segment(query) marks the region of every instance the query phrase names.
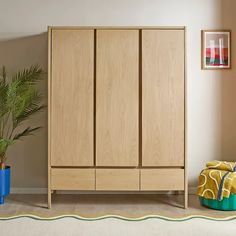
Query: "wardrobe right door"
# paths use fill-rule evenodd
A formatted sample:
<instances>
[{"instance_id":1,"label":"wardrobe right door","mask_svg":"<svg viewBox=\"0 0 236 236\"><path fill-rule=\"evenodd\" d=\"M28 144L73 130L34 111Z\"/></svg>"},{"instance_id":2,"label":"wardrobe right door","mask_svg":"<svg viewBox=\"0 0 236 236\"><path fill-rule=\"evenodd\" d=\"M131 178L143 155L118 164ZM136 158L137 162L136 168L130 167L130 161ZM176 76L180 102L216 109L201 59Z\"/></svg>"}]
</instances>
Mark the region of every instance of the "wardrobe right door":
<instances>
[{"instance_id":1,"label":"wardrobe right door","mask_svg":"<svg viewBox=\"0 0 236 236\"><path fill-rule=\"evenodd\" d=\"M176 167L184 166L184 131L185 125L184 116L185 77L184 66L185 44L184 30L151 30L142 30L142 166L163 167L165 166Z\"/></svg>"}]
</instances>

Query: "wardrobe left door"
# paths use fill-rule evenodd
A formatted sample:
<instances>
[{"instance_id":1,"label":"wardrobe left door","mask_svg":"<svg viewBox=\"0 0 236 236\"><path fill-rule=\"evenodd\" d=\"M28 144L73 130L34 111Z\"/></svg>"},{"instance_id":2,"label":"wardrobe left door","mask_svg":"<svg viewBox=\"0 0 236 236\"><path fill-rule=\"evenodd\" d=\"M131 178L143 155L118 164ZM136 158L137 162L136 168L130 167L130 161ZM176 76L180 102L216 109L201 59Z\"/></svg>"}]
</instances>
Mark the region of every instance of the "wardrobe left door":
<instances>
[{"instance_id":1,"label":"wardrobe left door","mask_svg":"<svg viewBox=\"0 0 236 236\"><path fill-rule=\"evenodd\" d=\"M50 97L51 104L50 140L51 166L69 166L73 167L86 166L93 166L94 162L94 30L76 29L52 29L51 74L51 86Z\"/></svg>"}]
</instances>

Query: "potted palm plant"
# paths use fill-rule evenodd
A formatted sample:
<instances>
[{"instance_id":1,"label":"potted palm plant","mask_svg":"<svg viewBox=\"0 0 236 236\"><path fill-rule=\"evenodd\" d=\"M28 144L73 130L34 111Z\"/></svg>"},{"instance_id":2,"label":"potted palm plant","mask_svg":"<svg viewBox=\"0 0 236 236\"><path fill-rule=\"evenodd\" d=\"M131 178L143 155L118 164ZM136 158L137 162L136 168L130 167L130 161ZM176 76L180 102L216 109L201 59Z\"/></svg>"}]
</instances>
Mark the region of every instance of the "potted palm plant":
<instances>
[{"instance_id":1,"label":"potted palm plant","mask_svg":"<svg viewBox=\"0 0 236 236\"><path fill-rule=\"evenodd\" d=\"M4 198L9 194L10 190L10 166L6 166L7 156L6 154L9 147L22 138L26 136L31 135L37 130L42 127L35 127L25 126L23 123L33 115L41 110L45 107L41 103L42 97L35 85L43 76L45 74L40 66L36 65L18 72L10 78L8 78L5 67L3 67L0 77L0 204L4 204Z\"/></svg>"}]
</instances>

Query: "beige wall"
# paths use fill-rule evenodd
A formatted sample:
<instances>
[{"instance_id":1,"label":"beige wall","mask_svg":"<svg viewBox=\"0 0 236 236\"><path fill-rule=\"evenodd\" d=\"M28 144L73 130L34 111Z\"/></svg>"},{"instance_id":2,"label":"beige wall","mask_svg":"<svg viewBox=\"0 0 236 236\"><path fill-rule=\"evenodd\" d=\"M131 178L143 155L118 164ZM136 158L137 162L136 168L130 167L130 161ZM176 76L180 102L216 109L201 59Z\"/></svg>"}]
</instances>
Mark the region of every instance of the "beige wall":
<instances>
[{"instance_id":1,"label":"beige wall","mask_svg":"<svg viewBox=\"0 0 236 236\"><path fill-rule=\"evenodd\" d=\"M197 176L206 161L214 159L236 160L236 107L234 103L236 99L236 62L236 45L233 49L233 69L228 71L202 71L200 67L201 57L200 29L228 28L233 30L233 38L236 38L236 28L233 24L236 20L235 14L236 0L118 0L89 0L85 1L79 0L51 0L45 1L27 0L17 1L11 0L5 1L1 0L0 17L0 65L4 63L11 72L38 62L46 69L47 61L47 25L103 25L107 26L138 25L176 26L181 25L187 26L187 73L188 79L187 108L188 130L187 142L188 148L189 180L190 186L196 186ZM36 117L31 123L43 124L44 128L35 137L30 137L19 143L8 152L9 162L12 167L12 187L46 187L47 173L47 138L46 111ZM39 85L43 93L47 93L46 80Z\"/></svg>"}]
</instances>

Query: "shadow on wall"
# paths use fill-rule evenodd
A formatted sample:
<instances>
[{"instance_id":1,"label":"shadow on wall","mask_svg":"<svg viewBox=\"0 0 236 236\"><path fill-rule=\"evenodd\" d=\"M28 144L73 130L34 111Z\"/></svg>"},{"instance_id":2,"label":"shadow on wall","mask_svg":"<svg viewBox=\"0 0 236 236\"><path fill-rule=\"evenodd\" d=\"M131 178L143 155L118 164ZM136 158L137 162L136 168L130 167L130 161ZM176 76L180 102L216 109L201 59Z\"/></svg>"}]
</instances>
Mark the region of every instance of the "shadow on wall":
<instances>
[{"instance_id":1,"label":"shadow on wall","mask_svg":"<svg viewBox=\"0 0 236 236\"><path fill-rule=\"evenodd\" d=\"M235 26L236 18L235 10L236 8L236 0L228 0L226 1L222 1L222 28L226 29L230 29L232 32L231 38L232 48L231 54L232 64L232 69L228 70L222 71L221 91L222 107L222 159L230 161L236 161L236 103L235 105L236 99L236 47L235 43L236 35L236 24Z\"/></svg>"},{"instance_id":2,"label":"shadow on wall","mask_svg":"<svg viewBox=\"0 0 236 236\"><path fill-rule=\"evenodd\" d=\"M34 117L29 121L30 125L39 125L44 127L33 136L26 137L8 150L7 154L9 158L8 162L12 168L12 187L45 187L47 178L47 120L46 110ZM43 34L31 36L0 41L0 66L5 65L9 74L15 73L19 69L26 68L34 64L38 64L43 67L46 72L47 68L47 33L43 33ZM46 104L47 98L47 80L45 79L39 83L39 88L45 99L44 103Z\"/></svg>"},{"instance_id":3,"label":"shadow on wall","mask_svg":"<svg viewBox=\"0 0 236 236\"><path fill-rule=\"evenodd\" d=\"M236 13L235 15L236 4L236 0L221 0L221 20L220 25L215 29L229 29L232 33L231 37L232 49L231 53L232 69L228 70L219 70L220 74L218 78L211 73L212 71L203 70L202 73L206 76L205 81L206 83L210 81L213 87L212 93L216 102L212 101L211 105L216 107L211 110L211 106L203 113L198 115L205 117L204 120L211 120L208 124L210 126L208 130L203 130L199 131L197 139L200 139L206 135L207 135L214 140L210 142L201 149L200 150L199 155L205 156L205 161L200 158L197 161L192 158L193 153L189 153L188 160L189 169L194 167L193 162L197 163L202 161L202 169L205 165L205 162L208 161L215 159L229 161L236 161L236 107L235 103L236 99L236 47L235 43L236 35ZM197 186L197 176L189 180L189 186ZM219 119L217 119L213 116L217 114ZM211 29L211 27L204 27L204 29ZM212 132L210 137L208 134ZM208 107L203 104L203 106Z\"/></svg>"}]
</instances>

